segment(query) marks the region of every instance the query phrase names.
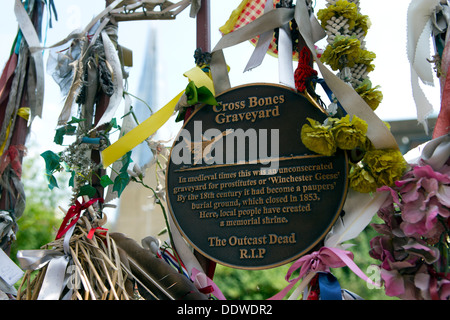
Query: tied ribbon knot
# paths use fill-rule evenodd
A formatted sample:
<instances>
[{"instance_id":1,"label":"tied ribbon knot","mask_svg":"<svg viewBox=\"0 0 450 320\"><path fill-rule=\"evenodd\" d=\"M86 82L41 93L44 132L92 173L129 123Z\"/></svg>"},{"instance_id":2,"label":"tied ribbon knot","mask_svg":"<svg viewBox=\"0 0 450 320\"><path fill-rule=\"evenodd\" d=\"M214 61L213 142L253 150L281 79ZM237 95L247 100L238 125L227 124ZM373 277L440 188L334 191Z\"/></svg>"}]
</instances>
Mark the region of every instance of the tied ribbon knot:
<instances>
[{"instance_id":1,"label":"tied ribbon knot","mask_svg":"<svg viewBox=\"0 0 450 320\"><path fill-rule=\"evenodd\" d=\"M337 248L322 247L322 248L308 255L302 257L292 264L287 273L285 278L287 282L289 282L288 286L268 300L280 300L285 297L290 290L307 274L313 272L314 274L318 272L329 272L329 268L338 268L346 266L350 268L356 275L375 286L379 286L372 282L358 267L353 261L353 252L347 251ZM300 269L298 277L291 279L292 274L299 269Z\"/></svg>"},{"instance_id":2,"label":"tied ribbon knot","mask_svg":"<svg viewBox=\"0 0 450 320\"><path fill-rule=\"evenodd\" d=\"M96 202L99 202L103 203L103 199L99 198L95 198L97 199L92 199L88 201L81 203L77 200L76 200L75 204L70 207L57 233L56 239L58 239L62 237L78 220L81 216L82 211L85 210L89 207Z\"/></svg>"}]
</instances>

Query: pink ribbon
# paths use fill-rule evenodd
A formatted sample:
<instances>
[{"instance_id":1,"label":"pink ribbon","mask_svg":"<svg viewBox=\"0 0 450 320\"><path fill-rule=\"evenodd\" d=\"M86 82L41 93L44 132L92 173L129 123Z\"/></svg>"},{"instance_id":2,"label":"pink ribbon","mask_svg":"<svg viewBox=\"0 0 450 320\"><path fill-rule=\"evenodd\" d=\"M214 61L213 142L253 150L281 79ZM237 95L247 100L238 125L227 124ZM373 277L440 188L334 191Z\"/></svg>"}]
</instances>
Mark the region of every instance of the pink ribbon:
<instances>
[{"instance_id":1,"label":"pink ribbon","mask_svg":"<svg viewBox=\"0 0 450 320\"><path fill-rule=\"evenodd\" d=\"M369 283L375 286L379 286L371 281L358 267L353 261L353 253L349 251L345 251L341 249L336 248L322 247L322 248L308 255L302 257L292 264L288 271L285 278L289 285L277 294L268 300L280 300L285 297L290 290L309 272L329 272L329 268L337 268L347 266L359 277ZM300 269L298 277L294 279L290 279L292 274L299 269Z\"/></svg>"},{"instance_id":2,"label":"pink ribbon","mask_svg":"<svg viewBox=\"0 0 450 320\"><path fill-rule=\"evenodd\" d=\"M217 299L222 300L226 300L225 296L223 294L216 284L208 277L202 272L201 272L195 268L192 269L191 279L194 283L194 284L199 291L205 294L213 294Z\"/></svg>"}]
</instances>

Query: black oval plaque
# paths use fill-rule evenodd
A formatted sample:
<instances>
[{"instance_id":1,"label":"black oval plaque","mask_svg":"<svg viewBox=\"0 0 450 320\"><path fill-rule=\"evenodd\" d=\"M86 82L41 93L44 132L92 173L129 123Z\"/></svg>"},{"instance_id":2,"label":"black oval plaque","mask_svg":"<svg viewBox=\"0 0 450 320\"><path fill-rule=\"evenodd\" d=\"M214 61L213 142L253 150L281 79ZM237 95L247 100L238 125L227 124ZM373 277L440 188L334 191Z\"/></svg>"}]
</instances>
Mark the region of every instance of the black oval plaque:
<instances>
[{"instance_id":1,"label":"black oval plaque","mask_svg":"<svg viewBox=\"0 0 450 320\"><path fill-rule=\"evenodd\" d=\"M263 269L285 264L305 254L323 239L340 214L347 192L347 155L339 150L332 158L316 155L301 143L300 132L308 117L322 122L327 116L303 96L284 86L268 84L252 84L233 88L217 96L218 106L204 106L195 112L185 124L173 145L167 171L166 181L168 206L171 214L179 230L194 248L213 261L232 267L246 269Z\"/></svg>"}]
</instances>

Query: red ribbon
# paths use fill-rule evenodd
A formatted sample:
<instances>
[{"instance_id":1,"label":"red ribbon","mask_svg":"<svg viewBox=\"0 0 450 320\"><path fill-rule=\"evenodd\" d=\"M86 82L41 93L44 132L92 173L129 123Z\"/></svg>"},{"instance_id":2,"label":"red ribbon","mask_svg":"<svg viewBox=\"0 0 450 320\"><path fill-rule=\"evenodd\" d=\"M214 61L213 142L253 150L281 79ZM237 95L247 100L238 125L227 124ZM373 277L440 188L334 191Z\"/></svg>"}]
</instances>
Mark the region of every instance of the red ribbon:
<instances>
[{"instance_id":1,"label":"red ribbon","mask_svg":"<svg viewBox=\"0 0 450 320\"><path fill-rule=\"evenodd\" d=\"M97 199L92 199L86 202L80 203L77 199L75 203L75 204L70 207L57 233L56 239L60 238L77 222L81 215L81 212L86 209L97 201L103 203L103 199L99 198L95 198Z\"/></svg>"},{"instance_id":2,"label":"red ribbon","mask_svg":"<svg viewBox=\"0 0 450 320\"><path fill-rule=\"evenodd\" d=\"M345 251L341 249L335 248L323 247L319 250L308 255L302 257L292 264L288 271L285 278L290 283L287 287L268 300L280 300L285 297L290 290L309 272L318 272L329 271L329 268L337 268L347 266L357 275L364 280L375 286L378 286L370 280L358 267L353 261L353 253L349 251ZM294 279L290 279L292 274L299 269L300 269L298 277Z\"/></svg>"},{"instance_id":3,"label":"red ribbon","mask_svg":"<svg viewBox=\"0 0 450 320\"><path fill-rule=\"evenodd\" d=\"M100 227L95 227L97 228L92 228L89 232L87 237L88 239L92 239L94 235L96 230L104 230L105 232L104 232L100 234L106 235L106 231L109 231L108 230L108 229Z\"/></svg>"}]
</instances>

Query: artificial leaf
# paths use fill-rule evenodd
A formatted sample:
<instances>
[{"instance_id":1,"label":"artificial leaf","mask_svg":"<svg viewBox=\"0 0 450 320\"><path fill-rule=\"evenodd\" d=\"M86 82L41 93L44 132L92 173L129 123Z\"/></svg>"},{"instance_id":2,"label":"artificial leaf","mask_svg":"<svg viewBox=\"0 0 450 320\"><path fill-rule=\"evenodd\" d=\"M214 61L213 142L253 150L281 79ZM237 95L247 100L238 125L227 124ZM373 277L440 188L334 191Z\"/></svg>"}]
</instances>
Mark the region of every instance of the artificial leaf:
<instances>
[{"instance_id":1,"label":"artificial leaf","mask_svg":"<svg viewBox=\"0 0 450 320\"><path fill-rule=\"evenodd\" d=\"M100 180L100 183L103 188L105 188L109 185L114 184L114 183L110 178L108 175L103 175Z\"/></svg>"},{"instance_id":2,"label":"artificial leaf","mask_svg":"<svg viewBox=\"0 0 450 320\"><path fill-rule=\"evenodd\" d=\"M49 189L52 190L56 187L57 188L59 188L56 178L51 174L47 174L47 178L48 184Z\"/></svg>"},{"instance_id":3,"label":"artificial leaf","mask_svg":"<svg viewBox=\"0 0 450 320\"><path fill-rule=\"evenodd\" d=\"M113 191L115 191L118 193L118 197L120 197L121 194L125 188L128 184L130 180L128 173L126 171L122 171L114 180L114 184Z\"/></svg>"},{"instance_id":4,"label":"artificial leaf","mask_svg":"<svg viewBox=\"0 0 450 320\"><path fill-rule=\"evenodd\" d=\"M129 165L132 161L131 157L132 151L129 151L123 156L121 162L122 160L122 166L120 170L121 173L124 172L126 173L128 169Z\"/></svg>"},{"instance_id":5,"label":"artificial leaf","mask_svg":"<svg viewBox=\"0 0 450 320\"><path fill-rule=\"evenodd\" d=\"M118 126L116 118L112 118L110 122L110 126L113 128L117 128L120 126Z\"/></svg>"},{"instance_id":6,"label":"artificial leaf","mask_svg":"<svg viewBox=\"0 0 450 320\"><path fill-rule=\"evenodd\" d=\"M84 185L85 186L80 187L80 190L78 195L81 196L86 195L90 198L91 198L95 197L97 190L92 186L88 184Z\"/></svg>"},{"instance_id":7,"label":"artificial leaf","mask_svg":"<svg viewBox=\"0 0 450 320\"><path fill-rule=\"evenodd\" d=\"M75 171L72 171L71 174L71 178L69 180L69 185L70 187L74 187L74 181L75 175Z\"/></svg>"},{"instance_id":8,"label":"artificial leaf","mask_svg":"<svg viewBox=\"0 0 450 320\"><path fill-rule=\"evenodd\" d=\"M46 172L49 176L50 175L56 170L60 169L61 165L60 164L60 157L52 151L49 150L42 153L41 156L45 161L46 168Z\"/></svg>"},{"instance_id":9,"label":"artificial leaf","mask_svg":"<svg viewBox=\"0 0 450 320\"><path fill-rule=\"evenodd\" d=\"M64 135L72 135L75 133L76 129L76 127L72 125L67 125L57 129L54 137L54 142L59 145L62 145L64 137Z\"/></svg>"}]
</instances>

